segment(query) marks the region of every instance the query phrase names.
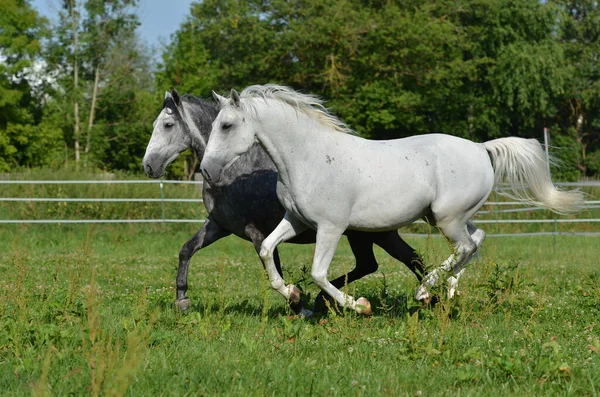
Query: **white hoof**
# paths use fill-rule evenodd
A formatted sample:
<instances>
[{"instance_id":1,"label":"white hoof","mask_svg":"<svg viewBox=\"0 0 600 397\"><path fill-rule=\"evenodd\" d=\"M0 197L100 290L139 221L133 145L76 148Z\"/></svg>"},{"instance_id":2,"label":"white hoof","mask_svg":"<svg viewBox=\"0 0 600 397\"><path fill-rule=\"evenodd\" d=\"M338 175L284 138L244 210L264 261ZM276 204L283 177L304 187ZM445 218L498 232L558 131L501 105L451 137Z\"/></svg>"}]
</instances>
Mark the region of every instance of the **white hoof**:
<instances>
[{"instance_id":1,"label":"white hoof","mask_svg":"<svg viewBox=\"0 0 600 397\"><path fill-rule=\"evenodd\" d=\"M355 308L356 312L362 315L368 316L372 314L371 304L370 303L366 298L362 297L355 302Z\"/></svg>"},{"instance_id":2,"label":"white hoof","mask_svg":"<svg viewBox=\"0 0 600 397\"><path fill-rule=\"evenodd\" d=\"M448 299L452 299L454 296L458 296L460 295L460 291L458 291L458 286L459 282L457 277L452 276L448 278L448 291L447 295Z\"/></svg>"},{"instance_id":3,"label":"white hoof","mask_svg":"<svg viewBox=\"0 0 600 397\"><path fill-rule=\"evenodd\" d=\"M421 302L428 304L431 300L431 297L426 287L422 285L418 288L418 289L415 296L415 300Z\"/></svg>"},{"instance_id":4,"label":"white hoof","mask_svg":"<svg viewBox=\"0 0 600 397\"><path fill-rule=\"evenodd\" d=\"M290 303L296 304L300 303L301 299L301 295L300 291L295 285L291 284L289 284L287 288L288 288L288 294L289 298L288 299Z\"/></svg>"}]
</instances>

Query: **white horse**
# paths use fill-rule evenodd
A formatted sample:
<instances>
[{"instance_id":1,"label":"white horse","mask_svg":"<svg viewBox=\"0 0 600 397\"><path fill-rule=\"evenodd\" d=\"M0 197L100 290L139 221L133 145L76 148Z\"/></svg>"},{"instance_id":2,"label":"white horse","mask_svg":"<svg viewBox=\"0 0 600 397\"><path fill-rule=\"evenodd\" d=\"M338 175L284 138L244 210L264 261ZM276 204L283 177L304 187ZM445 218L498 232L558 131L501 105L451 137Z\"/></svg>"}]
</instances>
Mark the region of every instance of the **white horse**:
<instances>
[{"instance_id":1,"label":"white horse","mask_svg":"<svg viewBox=\"0 0 600 397\"><path fill-rule=\"evenodd\" d=\"M246 87L239 96L233 89L229 99L214 94L222 109L215 120L201 167L206 182L218 185L223 171L258 140L275 163L278 173L277 196L286 210L284 218L262 244L260 256L267 269L272 287L289 300L296 287L286 284L273 263L273 251L280 242L288 240L310 227L318 232L311 275L317 285L341 305L364 314L371 314L370 304L366 298L354 299L331 284L327 278L328 269L341 236L345 229L368 231L392 230L408 225L421 218L438 227L452 244L453 252L440 266L426 275L416 294L416 299L427 302L431 299L428 289L438 281L440 271L449 272L447 297L453 297L465 265L485 239L485 232L472 222L471 218L484 203L496 183L507 182L512 190L511 197L561 213L575 212L581 208L583 199L580 191L559 191L552 183L544 151L537 140L511 137L478 143L445 134L432 134L385 141L367 140L350 133L348 127L324 108L319 98L299 93L287 87L267 85Z\"/></svg>"}]
</instances>

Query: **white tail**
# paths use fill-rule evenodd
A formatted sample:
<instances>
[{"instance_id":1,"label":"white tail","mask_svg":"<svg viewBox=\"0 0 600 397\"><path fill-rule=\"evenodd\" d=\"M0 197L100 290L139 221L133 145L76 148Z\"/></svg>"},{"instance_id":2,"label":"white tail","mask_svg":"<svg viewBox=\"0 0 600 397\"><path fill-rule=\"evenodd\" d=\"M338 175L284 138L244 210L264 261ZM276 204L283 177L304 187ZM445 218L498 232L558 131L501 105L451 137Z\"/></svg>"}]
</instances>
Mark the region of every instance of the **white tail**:
<instances>
[{"instance_id":1,"label":"white tail","mask_svg":"<svg viewBox=\"0 0 600 397\"><path fill-rule=\"evenodd\" d=\"M511 137L493 140L483 143L492 159L495 175L495 185L505 182L509 184L512 192L500 191L500 193L516 200L543 207L562 214L577 212L583 208L583 195L580 190L562 191L556 188L552 182L545 153L541 145L537 140Z\"/></svg>"}]
</instances>

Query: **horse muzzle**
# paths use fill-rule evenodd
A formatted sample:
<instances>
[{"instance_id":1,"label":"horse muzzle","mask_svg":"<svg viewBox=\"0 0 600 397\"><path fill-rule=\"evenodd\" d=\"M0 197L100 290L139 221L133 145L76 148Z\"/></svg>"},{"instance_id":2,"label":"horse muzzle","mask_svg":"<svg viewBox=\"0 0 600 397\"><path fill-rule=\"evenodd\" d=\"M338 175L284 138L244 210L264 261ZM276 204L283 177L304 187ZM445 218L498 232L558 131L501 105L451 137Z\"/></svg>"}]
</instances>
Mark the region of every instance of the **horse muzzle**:
<instances>
[{"instance_id":1,"label":"horse muzzle","mask_svg":"<svg viewBox=\"0 0 600 397\"><path fill-rule=\"evenodd\" d=\"M143 168L147 176L153 178L158 178L164 175L164 168L162 162L156 160L156 158L151 156L152 157L145 157L142 162Z\"/></svg>"},{"instance_id":2,"label":"horse muzzle","mask_svg":"<svg viewBox=\"0 0 600 397\"><path fill-rule=\"evenodd\" d=\"M223 182L222 180L223 172L233 164L240 156L236 156L229 161L225 163L220 159L209 155L207 157L206 153L200 165L200 171L205 181L206 181L210 184L217 186Z\"/></svg>"},{"instance_id":3,"label":"horse muzzle","mask_svg":"<svg viewBox=\"0 0 600 397\"><path fill-rule=\"evenodd\" d=\"M205 156L202 161L200 165L200 171L205 181L211 184L218 185L220 181L222 172L224 167L220 162L215 159Z\"/></svg>"}]
</instances>

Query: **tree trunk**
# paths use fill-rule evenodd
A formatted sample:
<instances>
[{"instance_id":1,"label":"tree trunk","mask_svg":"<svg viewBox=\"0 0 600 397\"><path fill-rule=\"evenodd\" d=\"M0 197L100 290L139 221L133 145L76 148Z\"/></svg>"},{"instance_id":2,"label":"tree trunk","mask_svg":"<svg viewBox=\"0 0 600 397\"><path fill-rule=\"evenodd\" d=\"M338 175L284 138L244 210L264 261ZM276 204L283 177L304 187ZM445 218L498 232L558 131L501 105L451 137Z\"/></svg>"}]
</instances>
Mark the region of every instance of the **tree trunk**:
<instances>
[{"instance_id":1,"label":"tree trunk","mask_svg":"<svg viewBox=\"0 0 600 397\"><path fill-rule=\"evenodd\" d=\"M191 167L188 169L187 176L187 180L189 181L193 180L194 175L199 164L199 160L197 155L195 151L192 151L192 159L193 159Z\"/></svg>"},{"instance_id":2,"label":"tree trunk","mask_svg":"<svg viewBox=\"0 0 600 397\"><path fill-rule=\"evenodd\" d=\"M70 0L70 10L73 33L73 45L74 63L73 67L74 71L74 85L73 89L74 99L74 117L75 121L74 132L74 138L75 160L78 165L80 158L80 122L79 117L78 94L79 75L78 54L78 23L75 12L75 0Z\"/></svg>"},{"instance_id":3,"label":"tree trunk","mask_svg":"<svg viewBox=\"0 0 600 397\"><path fill-rule=\"evenodd\" d=\"M587 162L586 143L584 139L585 132L584 131L584 117L581 113L577 119L576 126L576 139L580 147L581 151L581 162L578 162L577 167L582 173L585 177L587 173Z\"/></svg>"},{"instance_id":4,"label":"tree trunk","mask_svg":"<svg viewBox=\"0 0 600 397\"><path fill-rule=\"evenodd\" d=\"M90 152L92 129L94 122L95 112L95 108L97 100L99 81L100 70L100 66L98 64L95 69L95 77L94 81L90 113L88 123L86 142L85 151L86 154Z\"/></svg>"}]
</instances>

